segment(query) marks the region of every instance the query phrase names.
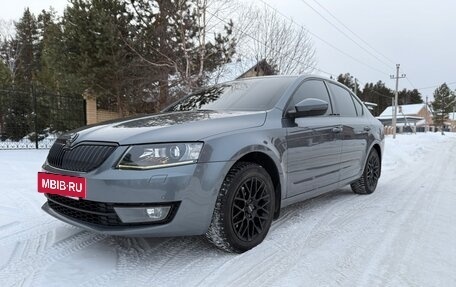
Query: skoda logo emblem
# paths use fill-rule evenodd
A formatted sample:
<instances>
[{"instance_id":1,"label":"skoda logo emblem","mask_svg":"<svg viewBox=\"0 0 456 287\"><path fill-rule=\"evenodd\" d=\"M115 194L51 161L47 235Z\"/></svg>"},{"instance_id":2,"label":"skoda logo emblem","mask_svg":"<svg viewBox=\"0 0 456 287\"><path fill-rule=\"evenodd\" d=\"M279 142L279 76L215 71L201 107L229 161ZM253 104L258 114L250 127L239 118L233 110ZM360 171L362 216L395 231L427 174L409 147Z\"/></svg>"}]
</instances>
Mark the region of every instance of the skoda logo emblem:
<instances>
[{"instance_id":1,"label":"skoda logo emblem","mask_svg":"<svg viewBox=\"0 0 456 287\"><path fill-rule=\"evenodd\" d=\"M79 135L76 133L72 134L70 134L66 140L65 144L65 148L67 148L67 149L71 147L74 142L78 137Z\"/></svg>"}]
</instances>

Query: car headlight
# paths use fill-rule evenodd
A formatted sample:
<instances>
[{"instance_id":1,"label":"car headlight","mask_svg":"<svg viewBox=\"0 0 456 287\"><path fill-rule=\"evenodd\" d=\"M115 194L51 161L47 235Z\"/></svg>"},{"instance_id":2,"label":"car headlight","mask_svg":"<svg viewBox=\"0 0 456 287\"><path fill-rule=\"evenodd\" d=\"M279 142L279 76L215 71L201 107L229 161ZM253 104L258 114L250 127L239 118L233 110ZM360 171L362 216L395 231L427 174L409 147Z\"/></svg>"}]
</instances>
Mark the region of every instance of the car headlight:
<instances>
[{"instance_id":1,"label":"car headlight","mask_svg":"<svg viewBox=\"0 0 456 287\"><path fill-rule=\"evenodd\" d=\"M189 164L197 162L203 145L203 143L195 142L197 143L174 143L158 144L136 145L129 147L122 157L117 166L120 169L127 169L142 170L166 167Z\"/></svg>"}]
</instances>

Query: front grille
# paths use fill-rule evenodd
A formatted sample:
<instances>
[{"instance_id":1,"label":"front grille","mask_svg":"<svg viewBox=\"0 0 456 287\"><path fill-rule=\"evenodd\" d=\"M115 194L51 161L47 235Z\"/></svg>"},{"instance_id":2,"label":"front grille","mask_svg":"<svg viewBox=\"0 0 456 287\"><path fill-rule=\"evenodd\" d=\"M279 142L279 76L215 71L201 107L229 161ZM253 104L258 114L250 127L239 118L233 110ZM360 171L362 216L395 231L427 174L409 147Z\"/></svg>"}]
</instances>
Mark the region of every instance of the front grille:
<instances>
[{"instance_id":1,"label":"front grille","mask_svg":"<svg viewBox=\"0 0 456 287\"><path fill-rule=\"evenodd\" d=\"M98 202L81 199L78 200L54 194L45 194L48 200L48 204L51 209L60 214L75 220L98 225L107 226L138 226L143 225L164 224L170 222L174 217L177 211L179 204L178 202L170 202L171 208L167 217L163 220L158 222L130 223L123 223L115 212L114 207L138 207L159 205L161 204L147 203L110 203Z\"/></svg>"},{"instance_id":2,"label":"front grille","mask_svg":"<svg viewBox=\"0 0 456 287\"><path fill-rule=\"evenodd\" d=\"M104 145L98 144L87 144L89 143L80 144L70 149L66 148L64 141L57 140L51 148L47 160L50 165L57 168L71 171L84 172L89 172L100 166L115 149L117 146L113 144L109 145L105 144Z\"/></svg>"}]
</instances>

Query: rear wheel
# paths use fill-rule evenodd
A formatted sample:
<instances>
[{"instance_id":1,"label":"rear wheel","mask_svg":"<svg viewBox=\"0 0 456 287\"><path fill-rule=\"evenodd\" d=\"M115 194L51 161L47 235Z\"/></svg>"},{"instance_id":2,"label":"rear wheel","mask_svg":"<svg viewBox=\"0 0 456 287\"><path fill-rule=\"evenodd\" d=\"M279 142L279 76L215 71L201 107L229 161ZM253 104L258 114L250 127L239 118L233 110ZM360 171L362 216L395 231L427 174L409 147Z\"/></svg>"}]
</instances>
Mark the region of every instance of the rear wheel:
<instances>
[{"instance_id":1,"label":"rear wheel","mask_svg":"<svg viewBox=\"0 0 456 287\"><path fill-rule=\"evenodd\" d=\"M244 162L240 162L235 164L227 175L223 183L218 196L211 223L206 236L213 244L222 249L231 252L242 253L254 247L263 241L272 223L275 199L273 184L269 175L264 168L257 164Z\"/></svg>"},{"instance_id":2,"label":"rear wheel","mask_svg":"<svg viewBox=\"0 0 456 287\"><path fill-rule=\"evenodd\" d=\"M374 192L376 188L381 171L381 165L380 158L377 151L374 149L372 149L368 156L362 177L356 181L351 184L351 187L354 193L361 194L370 194Z\"/></svg>"}]
</instances>

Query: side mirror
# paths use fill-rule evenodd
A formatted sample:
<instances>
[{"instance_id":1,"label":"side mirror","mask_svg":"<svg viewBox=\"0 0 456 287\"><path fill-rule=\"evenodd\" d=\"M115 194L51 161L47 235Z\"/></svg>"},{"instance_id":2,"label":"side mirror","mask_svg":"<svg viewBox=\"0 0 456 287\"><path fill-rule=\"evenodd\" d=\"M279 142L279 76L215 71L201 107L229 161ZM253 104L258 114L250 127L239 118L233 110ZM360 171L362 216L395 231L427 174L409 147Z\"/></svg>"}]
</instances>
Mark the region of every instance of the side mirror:
<instances>
[{"instance_id":1,"label":"side mirror","mask_svg":"<svg viewBox=\"0 0 456 287\"><path fill-rule=\"evenodd\" d=\"M313 116L318 116L323 115L325 114L327 110L329 105L328 102L319 99L313 98L308 98L303 100L295 105L295 111L290 111L288 114L292 117L296 118L300 117Z\"/></svg>"}]
</instances>

